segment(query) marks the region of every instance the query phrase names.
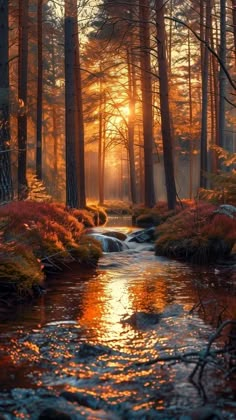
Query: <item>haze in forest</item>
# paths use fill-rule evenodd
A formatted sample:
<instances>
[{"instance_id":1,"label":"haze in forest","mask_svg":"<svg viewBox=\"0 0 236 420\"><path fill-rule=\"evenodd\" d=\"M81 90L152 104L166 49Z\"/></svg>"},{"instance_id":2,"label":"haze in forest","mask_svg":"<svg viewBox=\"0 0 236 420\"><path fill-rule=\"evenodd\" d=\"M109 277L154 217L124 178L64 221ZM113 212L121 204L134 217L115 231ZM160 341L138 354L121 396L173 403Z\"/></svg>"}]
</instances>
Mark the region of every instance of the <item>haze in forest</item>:
<instances>
[{"instance_id":1,"label":"haze in forest","mask_svg":"<svg viewBox=\"0 0 236 420\"><path fill-rule=\"evenodd\" d=\"M0 20L0 107L1 115L0 142L2 174L0 178L1 202L14 198L26 199L36 179L44 185L49 196L72 207L84 207L89 199L102 203L109 199L119 199L151 207L158 201L167 200L169 208L174 208L177 199L197 197L200 189L215 189L211 176L223 170L233 171L231 155L236 151L235 118L236 0L192 0L184 3L178 0L162 1L78 0L53 1L39 0L12 0L3 2ZM227 156L229 164L223 168L221 158Z\"/></svg>"}]
</instances>

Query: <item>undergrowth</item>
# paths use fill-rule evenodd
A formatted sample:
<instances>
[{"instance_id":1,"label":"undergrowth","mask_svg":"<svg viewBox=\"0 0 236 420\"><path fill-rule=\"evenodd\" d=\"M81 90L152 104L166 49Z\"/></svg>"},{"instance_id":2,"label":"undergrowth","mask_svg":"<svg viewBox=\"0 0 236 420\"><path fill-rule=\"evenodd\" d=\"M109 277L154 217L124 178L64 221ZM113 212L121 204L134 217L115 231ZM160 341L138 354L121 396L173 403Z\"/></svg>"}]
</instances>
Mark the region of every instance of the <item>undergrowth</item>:
<instances>
[{"instance_id":1,"label":"undergrowth","mask_svg":"<svg viewBox=\"0 0 236 420\"><path fill-rule=\"evenodd\" d=\"M88 211L73 209L68 209L62 204L52 202L42 203L28 200L8 203L0 208L0 290L8 284L18 293L21 295L24 288L26 294L30 294L30 291L35 283L40 284L44 277L44 272L48 270L55 270L72 261L76 261L82 264L91 265L95 265L101 255L101 248L99 244L91 238L85 239L83 233L85 227L90 227L94 226L93 217Z\"/></svg>"},{"instance_id":2,"label":"undergrowth","mask_svg":"<svg viewBox=\"0 0 236 420\"><path fill-rule=\"evenodd\" d=\"M221 214L214 213L218 207L208 203L199 203L190 207L170 218L164 223L157 227L156 232L157 238L155 251L157 255L165 255L171 257L183 259L198 263L205 263L227 257L231 252L236 240L236 220Z\"/></svg>"}]
</instances>

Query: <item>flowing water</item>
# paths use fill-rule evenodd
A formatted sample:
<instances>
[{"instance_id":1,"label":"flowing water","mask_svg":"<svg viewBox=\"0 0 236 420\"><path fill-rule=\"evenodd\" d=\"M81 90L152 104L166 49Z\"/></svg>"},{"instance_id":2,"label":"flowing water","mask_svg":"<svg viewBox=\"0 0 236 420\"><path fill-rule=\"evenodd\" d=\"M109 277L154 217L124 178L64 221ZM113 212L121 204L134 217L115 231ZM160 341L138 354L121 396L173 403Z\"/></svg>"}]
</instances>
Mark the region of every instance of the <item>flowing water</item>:
<instances>
[{"instance_id":1,"label":"flowing water","mask_svg":"<svg viewBox=\"0 0 236 420\"><path fill-rule=\"evenodd\" d=\"M106 253L101 259L97 268L82 270L76 266L70 271L53 275L47 282L47 293L29 305L22 304L0 315L0 418L9 419L27 418L32 419L168 419L205 418L206 414L200 407L206 407L221 418L236 419L235 383L225 377L225 373L210 365L204 373L201 384L189 381L189 376L194 367L194 363L184 363L182 359L174 360L174 356L203 350L216 326L221 312L224 319L230 318L235 311L235 278L232 268L220 267L199 267L155 256L153 251L141 245L123 252ZM193 415L194 408L196 417L186 417L189 413ZM128 232L128 228L122 227L121 231Z\"/></svg>"}]
</instances>

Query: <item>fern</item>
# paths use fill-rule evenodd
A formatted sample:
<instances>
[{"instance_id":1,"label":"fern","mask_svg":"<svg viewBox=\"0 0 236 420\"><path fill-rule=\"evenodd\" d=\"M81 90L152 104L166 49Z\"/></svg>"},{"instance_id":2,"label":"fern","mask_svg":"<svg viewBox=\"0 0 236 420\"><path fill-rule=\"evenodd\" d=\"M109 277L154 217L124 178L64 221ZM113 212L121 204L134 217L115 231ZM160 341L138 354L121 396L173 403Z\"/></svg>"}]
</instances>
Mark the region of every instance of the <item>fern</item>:
<instances>
[{"instance_id":1,"label":"fern","mask_svg":"<svg viewBox=\"0 0 236 420\"><path fill-rule=\"evenodd\" d=\"M227 167L231 166L232 165L236 165L236 154L228 151L219 146L215 145L211 146L211 149L215 151L218 156L219 159L222 159L222 164Z\"/></svg>"},{"instance_id":2,"label":"fern","mask_svg":"<svg viewBox=\"0 0 236 420\"><path fill-rule=\"evenodd\" d=\"M37 178L36 174L33 173L33 171L28 171L27 176L28 189L28 193L27 200L41 202L47 202L52 200L52 198L47 192L46 187L43 182Z\"/></svg>"},{"instance_id":3,"label":"fern","mask_svg":"<svg viewBox=\"0 0 236 420\"><path fill-rule=\"evenodd\" d=\"M236 173L234 170L230 172L224 172L222 171L218 174L208 174L207 177L210 181L214 188L215 189L199 189L199 196L200 200L207 200L214 203L222 204L226 203L229 204L236 205Z\"/></svg>"}]
</instances>

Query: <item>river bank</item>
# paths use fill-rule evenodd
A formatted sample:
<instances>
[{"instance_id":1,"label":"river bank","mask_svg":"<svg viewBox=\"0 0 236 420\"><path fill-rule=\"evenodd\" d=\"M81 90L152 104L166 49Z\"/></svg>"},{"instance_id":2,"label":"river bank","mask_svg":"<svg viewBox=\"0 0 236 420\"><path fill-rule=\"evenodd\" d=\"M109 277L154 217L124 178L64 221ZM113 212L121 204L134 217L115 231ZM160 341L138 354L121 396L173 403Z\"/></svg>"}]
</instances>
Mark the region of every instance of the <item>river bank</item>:
<instances>
[{"instance_id":1,"label":"river bank","mask_svg":"<svg viewBox=\"0 0 236 420\"><path fill-rule=\"evenodd\" d=\"M66 209L62 204L29 202L14 202L0 208L0 286L1 312L16 300L32 299L44 292L44 280L51 272L62 271L75 262L81 265L96 266L103 251L116 251L124 249L121 242L117 248L118 243L113 236L111 221L108 225L111 229L109 236L110 247L104 248L105 239L101 231L102 236L87 233L100 221L103 225L108 220L105 211L95 206L90 206L89 210ZM152 210L140 208L132 210L126 206L123 210L107 209L116 218L119 210L125 220L124 224L131 226L135 220L136 224L141 227L152 226L154 232L149 236L144 234L144 239L138 238L136 242L148 241L153 243L153 250L156 254L200 264L218 263L235 265L235 252L236 230L235 207L227 205L221 206L214 206L207 203L194 204L187 202L184 208L178 207L175 212L167 210L166 203L160 203ZM118 240L124 241L126 246L130 247L131 243L126 243L125 235Z\"/></svg>"}]
</instances>

